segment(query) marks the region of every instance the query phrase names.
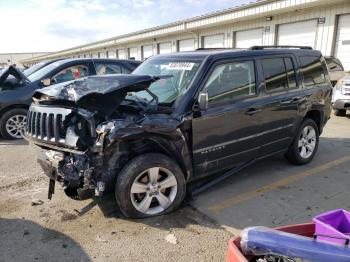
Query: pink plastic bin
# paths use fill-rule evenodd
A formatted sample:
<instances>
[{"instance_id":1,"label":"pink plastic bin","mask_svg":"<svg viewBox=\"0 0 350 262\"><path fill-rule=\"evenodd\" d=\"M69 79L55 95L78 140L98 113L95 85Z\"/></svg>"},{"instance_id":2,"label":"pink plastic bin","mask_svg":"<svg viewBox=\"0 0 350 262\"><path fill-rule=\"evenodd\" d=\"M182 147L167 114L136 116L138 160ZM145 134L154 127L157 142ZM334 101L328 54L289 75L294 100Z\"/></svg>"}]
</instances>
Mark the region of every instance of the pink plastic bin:
<instances>
[{"instance_id":1,"label":"pink plastic bin","mask_svg":"<svg viewBox=\"0 0 350 262\"><path fill-rule=\"evenodd\" d=\"M323 213L313 218L313 222L315 223L315 235L317 236L317 240L321 240L343 245L346 244L348 245L350 240L350 212L342 209L337 209L339 210L335 210Z\"/></svg>"}]
</instances>

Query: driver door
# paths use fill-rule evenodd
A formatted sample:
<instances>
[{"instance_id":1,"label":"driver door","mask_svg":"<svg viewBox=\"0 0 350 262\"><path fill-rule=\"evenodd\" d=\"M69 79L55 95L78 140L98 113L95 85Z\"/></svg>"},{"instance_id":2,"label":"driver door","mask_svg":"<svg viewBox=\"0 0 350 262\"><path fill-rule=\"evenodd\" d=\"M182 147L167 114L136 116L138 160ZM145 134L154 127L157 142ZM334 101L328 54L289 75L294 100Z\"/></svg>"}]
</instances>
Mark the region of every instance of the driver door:
<instances>
[{"instance_id":1,"label":"driver door","mask_svg":"<svg viewBox=\"0 0 350 262\"><path fill-rule=\"evenodd\" d=\"M194 168L196 176L203 176L232 168L238 166L255 158L258 153L262 143L259 135L261 131L260 100L258 96L258 80L256 72L256 61L253 59L234 59L217 62L213 67L204 85L203 90L208 93L208 108L201 111L199 115L193 119L192 123L193 137L193 154Z\"/></svg>"}]
</instances>

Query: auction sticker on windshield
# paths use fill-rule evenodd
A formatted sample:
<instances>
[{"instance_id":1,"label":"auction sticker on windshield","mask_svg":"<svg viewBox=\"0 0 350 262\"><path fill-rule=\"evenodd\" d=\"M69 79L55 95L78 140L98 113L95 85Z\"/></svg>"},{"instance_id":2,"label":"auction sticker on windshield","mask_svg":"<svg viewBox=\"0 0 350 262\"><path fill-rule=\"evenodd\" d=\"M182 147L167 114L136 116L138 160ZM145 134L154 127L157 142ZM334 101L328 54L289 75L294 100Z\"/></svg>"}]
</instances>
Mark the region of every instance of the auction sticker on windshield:
<instances>
[{"instance_id":1,"label":"auction sticker on windshield","mask_svg":"<svg viewBox=\"0 0 350 262\"><path fill-rule=\"evenodd\" d=\"M194 63L186 62L171 62L167 67L168 70L184 70L188 71L192 70L192 69L194 65Z\"/></svg>"}]
</instances>

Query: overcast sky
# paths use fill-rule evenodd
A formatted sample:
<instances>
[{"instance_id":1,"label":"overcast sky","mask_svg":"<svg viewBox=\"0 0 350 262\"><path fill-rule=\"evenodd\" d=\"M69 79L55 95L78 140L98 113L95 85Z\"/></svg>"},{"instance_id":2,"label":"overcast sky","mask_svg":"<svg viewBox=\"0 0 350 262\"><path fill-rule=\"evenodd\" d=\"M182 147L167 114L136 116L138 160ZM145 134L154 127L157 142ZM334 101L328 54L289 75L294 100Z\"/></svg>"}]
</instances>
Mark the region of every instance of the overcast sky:
<instances>
[{"instance_id":1,"label":"overcast sky","mask_svg":"<svg viewBox=\"0 0 350 262\"><path fill-rule=\"evenodd\" d=\"M225 0L126 0L119 1L104 0L0 0L0 53L15 52L56 51L91 42L163 24L232 7L253 1L251 0L237 0L233 1Z\"/></svg>"}]
</instances>

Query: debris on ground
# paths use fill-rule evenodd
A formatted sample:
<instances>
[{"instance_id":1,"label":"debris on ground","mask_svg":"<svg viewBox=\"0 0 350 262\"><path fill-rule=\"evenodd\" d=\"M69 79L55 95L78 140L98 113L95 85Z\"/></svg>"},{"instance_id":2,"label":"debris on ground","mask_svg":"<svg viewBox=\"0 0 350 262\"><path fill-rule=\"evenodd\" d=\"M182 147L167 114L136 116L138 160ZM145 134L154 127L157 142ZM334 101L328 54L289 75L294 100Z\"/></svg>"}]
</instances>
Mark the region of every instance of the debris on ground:
<instances>
[{"instance_id":1,"label":"debris on ground","mask_svg":"<svg viewBox=\"0 0 350 262\"><path fill-rule=\"evenodd\" d=\"M81 215L81 213L78 209L74 209L74 213L75 212L79 215Z\"/></svg>"},{"instance_id":2,"label":"debris on ground","mask_svg":"<svg viewBox=\"0 0 350 262\"><path fill-rule=\"evenodd\" d=\"M102 236L97 236L96 239L98 242L106 243L109 241L100 237Z\"/></svg>"},{"instance_id":3,"label":"debris on ground","mask_svg":"<svg viewBox=\"0 0 350 262\"><path fill-rule=\"evenodd\" d=\"M171 233L167 235L166 234L165 240L169 243L176 245L177 243L177 239L175 235Z\"/></svg>"},{"instance_id":4,"label":"debris on ground","mask_svg":"<svg viewBox=\"0 0 350 262\"><path fill-rule=\"evenodd\" d=\"M61 217L61 221L63 222L73 220L77 218L78 216L75 214L67 212L61 212L63 213Z\"/></svg>"},{"instance_id":5,"label":"debris on ground","mask_svg":"<svg viewBox=\"0 0 350 262\"><path fill-rule=\"evenodd\" d=\"M44 203L45 202L39 199L36 200L32 200L31 205L34 206L43 205Z\"/></svg>"}]
</instances>

